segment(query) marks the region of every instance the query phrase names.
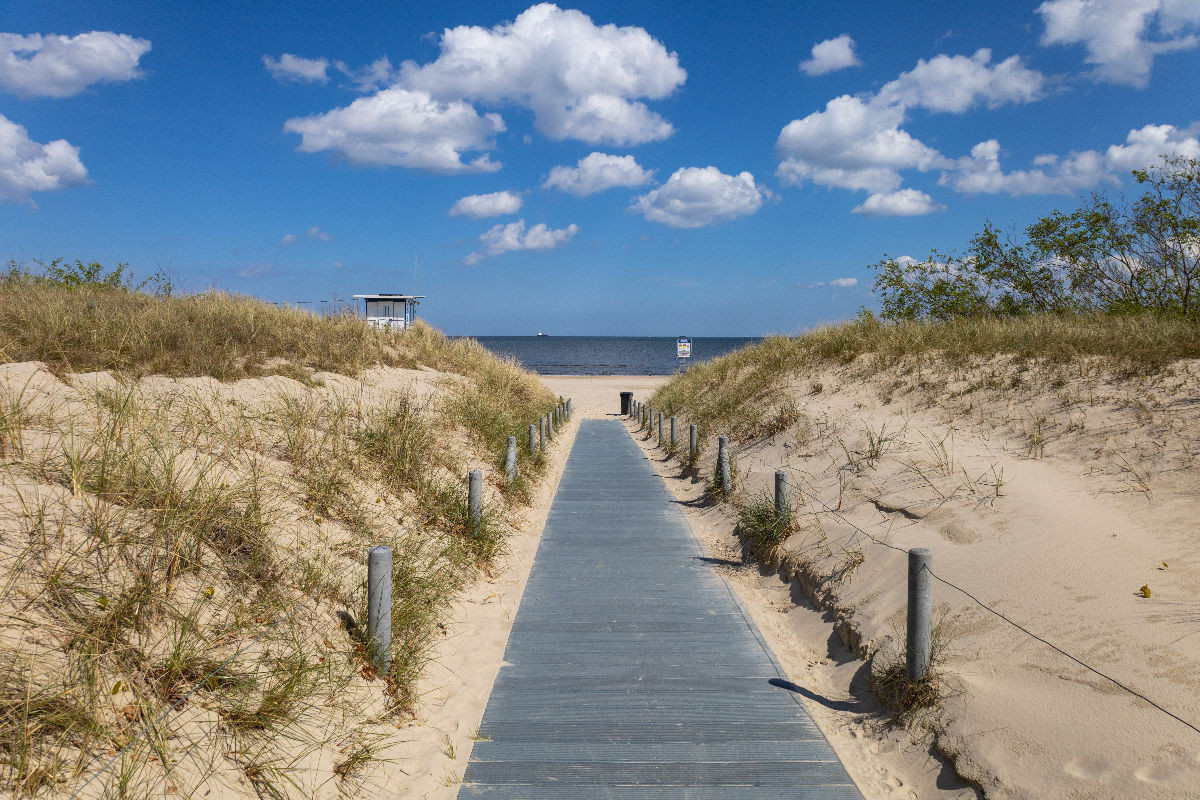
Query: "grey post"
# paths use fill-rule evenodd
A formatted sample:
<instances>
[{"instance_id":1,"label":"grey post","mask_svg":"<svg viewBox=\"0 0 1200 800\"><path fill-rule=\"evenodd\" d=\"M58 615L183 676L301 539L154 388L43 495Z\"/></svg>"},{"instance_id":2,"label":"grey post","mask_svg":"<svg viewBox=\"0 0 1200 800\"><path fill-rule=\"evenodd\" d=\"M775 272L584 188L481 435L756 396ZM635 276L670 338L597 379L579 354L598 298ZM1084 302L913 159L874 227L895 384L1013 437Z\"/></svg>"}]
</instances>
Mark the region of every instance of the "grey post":
<instances>
[{"instance_id":1,"label":"grey post","mask_svg":"<svg viewBox=\"0 0 1200 800\"><path fill-rule=\"evenodd\" d=\"M469 474L469 484L468 507L472 536L477 536L481 533L482 511L482 472L478 470L471 470Z\"/></svg>"},{"instance_id":2,"label":"grey post","mask_svg":"<svg viewBox=\"0 0 1200 800\"><path fill-rule=\"evenodd\" d=\"M932 552L926 548L914 548L908 551L908 590L906 664L907 675L911 681L922 681L926 675L930 665L931 635L932 583L930 571Z\"/></svg>"},{"instance_id":3,"label":"grey post","mask_svg":"<svg viewBox=\"0 0 1200 800\"><path fill-rule=\"evenodd\" d=\"M728 495L731 490L731 482L730 467L728 449L728 438L725 434L718 437L718 467L721 485L722 495Z\"/></svg>"},{"instance_id":4,"label":"grey post","mask_svg":"<svg viewBox=\"0 0 1200 800\"><path fill-rule=\"evenodd\" d=\"M648 409L648 435L653 436L655 428L654 427L654 410L651 406Z\"/></svg>"},{"instance_id":5,"label":"grey post","mask_svg":"<svg viewBox=\"0 0 1200 800\"><path fill-rule=\"evenodd\" d=\"M542 449L546 449L545 422L545 418L540 416L538 423L538 432L539 442Z\"/></svg>"},{"instance_id":6,"label":"grey post","mask_svg":"<svg viewBox=\"0 0 1200 800\"><path fill-rule=\"evenodd\" d=\"M517 459L516 436L509 436L507 439L507 448L505 469L506 475L510 483L516 480L517 474Z\"/></svg>"},{"instance_id":7,"label":"grey post","mask_svg":"<svg viewBox=\"0 0 1200 800\"><path fill-rule=\"evenodd\" d=\"M392 574L392 549L386 546L376 546L368 550L368 638L372 662L378 672L385 674L390 670L391 662Z\"/></svg>"},{"instance_id":8,"label":"grey post","mask_svg":"<svg viewBox=\"0 0 1200 800\"><path fill-rule=\"evenodd\" d=\"M663 440L663 421L664 415L661 409L658 413L657 421L658 433L658 442L661 447Z\"/></svg>"},{"instance_id":9,"label":"grey post","mask_svg":"<svg viewBox=\"0 0 1200 800\"><path fill-rule=\"evenodd\" d=\"M670 419L670 445L673 451L676 444L676 419L673 415Z\"/></svg>"},{"instance_id":10,"label":"grey post","mask_svg":"<svg viewBox=\"0 0 1200 800\"><path fill-rule=\"evenodd\" d=\"M698 430L696 424L689 424L689 459L693 461L698 457L698 451L699 447L698 442Z\"/></svg>"},{"instance_id":11,"label":"grey post","mask_svg":"<svg viewBox=\"0 0 1200 800\"><path fill-rule=\"evenodd\" d=\"M788 474L785 470L777 470L775 473L775 509L777 517L782 520L786 520L790 518L791 513L789 493Z\"/></svg>"},{"instance_id":12,"label":"grey post","mask_svg":"<svg viewBox=\"0 0 1200 800\"><path fill-rule=\"evenodd\" d=\"M572 416L572 399L568 398L566 402L566 414L568 421Z\"/></svg>"},{"instance_id":13,"label":"grey post","mask_svg":"<svg viewBox=\"0 0 1200 800\"><path fill-rule=\"evenodd\" d=\"M555 435L553 412L547 414L547 435L549 440L554 440Z\"/></svg>"},{"instance_id":14,"label":"grey post","mask_svg":"<svg viewBox=\"0 0 1200 800\"><path fill-rule=\"evenodd\" d=\"M536 459L538 443L537 429L535 425L531 424L528 427L530 457Z\"/></svg>"}]
</instances>

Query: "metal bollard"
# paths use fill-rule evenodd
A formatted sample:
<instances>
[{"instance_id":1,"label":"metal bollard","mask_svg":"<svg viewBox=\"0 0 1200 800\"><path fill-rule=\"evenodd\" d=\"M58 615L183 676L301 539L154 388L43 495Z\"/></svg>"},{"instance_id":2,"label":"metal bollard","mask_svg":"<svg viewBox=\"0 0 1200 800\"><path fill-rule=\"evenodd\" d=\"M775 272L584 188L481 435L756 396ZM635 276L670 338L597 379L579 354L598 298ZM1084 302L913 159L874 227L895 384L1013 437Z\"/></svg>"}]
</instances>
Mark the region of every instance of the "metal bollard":
<instances>
[{"instance_id":1,"label":"metal bollard","mask_svg":"<svg viewBox=\"0 0 1200 800\"><path fill-rule=\"evenodd\" d=\"M725 435L720 435L718 439L718 466L722 495L728 495L731 490L731 483L730 466L728 450L728 437Z\"/></svg>"},{"instance_id":2,"label":"metal bollard","mask_svg":"<svg viewBox=\"0 0 1200 800\"><path fill-rule=\"evenodd\" d=\"M689 460L694 463L698 456L699 447L698 440L698 430L696 424L689 424Z\"/></svg>"},{"instance_id":3,"label":"metal bollard","mask_svg":"<svg viewBox=\"0 0 1200 800\"><path fill-rule=\"evenodd\" d=\"M786 521L790 518L791 512L789 495L788 474L785 470L777 470L775 473L775 510L778 519Z\"/></svg>"},{"instance_id":4,"label":"metal bollard","mask_svg":"<svg viewBox=\"0 0 1200 800\"><path fill-rule=\"evenodd\" d=\"M925 679L930 663L931 639L932 582L930 572L932 553L928 548L914 548L909 551L908 568L908 588L906 670L910 680L916 682Z\"/></svg>"},{"instance_id":5,"label":"metal bollard","mask_svg":"<svg viewBox=\"0 0 1200 800\"><path fill-rule=\"evenodd\" d=\"M392 549L387 546L375 546L370 549L368 554L367 621L368 644L372 662L379 673L388 674L391 664L392 576Z\"/></svg>"},{"instance_id":6,"label":"metal bollard","mask_svg":"<svg viewBox=\"0 0 1200 800\"><path fill-rule=\"evenodd\" d=\"M673 451L676 445L676 419L673 415L670 419L670 435L669 440L671 449Z\"/></svg>"},{"instance_id":7,"label":"metal bollard","mask_svg":"<svg viewBox=\"0 0 1200 800\"><path fill-rule=\"evenodd\" d=\"M516 436L509 436L507 439L507 448L505 470L507 478L510 483L516 480L517 474L517 461Z\"/></svg>"},{"instance_id":8,"label":"metal bollard","mask_svg":"<svg viewBox=\"0 0 1200 800\"><path fill-rule=\"evenodd\" d=\"M469 474L468 512L472 535L478 537L481 531L482 513L482 471L473 469Z\"/></svg>"},{"instance_id":9,"label":"metal bollard","mask_svg":"<svg viewBox=\"0 0 1200 800\"><path fill-rule=\"evenodd\" d=\"M537 454L538 442L537 429L535 425L531 424L528 426L529 448L531 458L536 459Z\"/></svg>"}]
</instances>

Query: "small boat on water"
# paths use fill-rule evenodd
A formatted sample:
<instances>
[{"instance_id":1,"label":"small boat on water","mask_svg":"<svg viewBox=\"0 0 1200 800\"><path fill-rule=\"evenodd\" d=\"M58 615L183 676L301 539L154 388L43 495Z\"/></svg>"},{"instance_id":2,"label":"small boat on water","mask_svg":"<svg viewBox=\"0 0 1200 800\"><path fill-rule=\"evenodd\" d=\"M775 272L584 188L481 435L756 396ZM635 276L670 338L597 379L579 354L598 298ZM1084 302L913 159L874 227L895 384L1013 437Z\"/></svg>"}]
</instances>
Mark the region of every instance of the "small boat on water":
<instances>
[{"instance_id":1,"label":"small boat on water","mask_svg":"<svg viewBox=\"0 0 1200 800\"><path fill-rule=\"evenodd\" d=\"M546 337L549 335L545 333L540 331L537 334L538 337Z\"/></svg>"}]
</instances>

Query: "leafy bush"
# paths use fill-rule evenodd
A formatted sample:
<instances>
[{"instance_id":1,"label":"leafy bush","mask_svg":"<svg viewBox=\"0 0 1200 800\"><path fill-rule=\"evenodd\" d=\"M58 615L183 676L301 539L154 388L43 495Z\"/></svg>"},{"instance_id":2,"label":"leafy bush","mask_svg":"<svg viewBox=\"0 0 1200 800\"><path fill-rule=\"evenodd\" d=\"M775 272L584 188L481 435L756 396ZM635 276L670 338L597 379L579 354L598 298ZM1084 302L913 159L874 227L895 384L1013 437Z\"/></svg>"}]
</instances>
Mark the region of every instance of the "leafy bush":
<instances>
[{"instance_id":1,"label":"leafy bush","mask_svg":"<svg viewBox=\"0 0 1200 800\"><path fill-rule=\"evenodd\" d=\"M1066 214L1058 210L1026 227L1023 242L1004 235L989 222L972 239L965 255L932 253L927 260L885 258L875 265L874 288L882 302L882 317L892 320L945 320L984 315L1015 315L1037 313L1109 313L1152 312L1200 319L1200 160L1165 155L1159 165L1132 173L1149 190L1132 203L1115 203L1100 194L1093 194L1079 208Z\"/></svg>"}]
</instances>

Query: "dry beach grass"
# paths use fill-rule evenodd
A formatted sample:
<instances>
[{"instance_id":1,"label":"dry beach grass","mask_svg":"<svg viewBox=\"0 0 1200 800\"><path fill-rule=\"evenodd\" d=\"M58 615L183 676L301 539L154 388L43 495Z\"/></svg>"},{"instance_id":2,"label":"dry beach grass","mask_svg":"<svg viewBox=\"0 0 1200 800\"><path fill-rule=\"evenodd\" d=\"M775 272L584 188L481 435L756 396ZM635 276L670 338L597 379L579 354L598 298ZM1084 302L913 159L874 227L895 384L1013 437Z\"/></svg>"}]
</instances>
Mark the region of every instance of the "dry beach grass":
<instances>
[{"instance_id":1,"label":"dry beach grass","mask_svg":"<svg viewBox=\"0 0 1200 800\"><path fill-rule=\"evenodd\" d=\"M0 350L10 362L0 367L0 782L16 797L73 792L113 756L112 770L88 786L83 796L211 795L346 796L375 781L421 699L421 676L444 633L452 601L495 565L548 463L521 450L521 480L513 487L501 479L504 439L552 408L557 399L531 375L466 341L452 341L423 325L399 337L344 318L322 319L223 294L164 299L113 287L64 287L11 279L0 285ZM393 669L375 675L363 644L365 552L384 543L394 550ZM463 478L471 467L488 475L482 535L468 534ZM53 313L8 315L35 302L78 309L72 335L54 328Z\"/></svg>"}]
</instances>

